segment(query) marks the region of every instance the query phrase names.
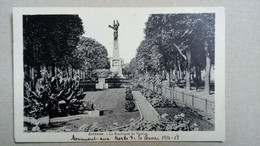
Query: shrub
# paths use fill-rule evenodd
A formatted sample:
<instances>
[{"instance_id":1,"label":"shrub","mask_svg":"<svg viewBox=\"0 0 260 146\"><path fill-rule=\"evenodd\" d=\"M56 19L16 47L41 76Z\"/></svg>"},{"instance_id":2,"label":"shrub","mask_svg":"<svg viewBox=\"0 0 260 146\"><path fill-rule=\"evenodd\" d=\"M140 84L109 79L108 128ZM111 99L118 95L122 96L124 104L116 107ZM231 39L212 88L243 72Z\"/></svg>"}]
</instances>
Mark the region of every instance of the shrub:
<instances>
[{"instance_id":1,"label":"shrub","mask_svg":"<svg viewBox=\"0 0 260 146\"><path fill-rule=\"evenodd\" d=\"M85 101L83 101L82 106L80 109L83 110L87 110L91 111L95 110L95 105L93 101L89 100Z\"/></svg>"},{"instance_id":2,"label":"shrub","mask_svg":"<svg viewBox=\"0 0 260 146\"><path fill-rule=\"evenodd\" d=\"M132 112L135 108L135 103L132 101L128 102L125 103L125 108L128 112Z\"/></svg>"},{"instance_id":3,"label":"shrub","mask_svg":"<svg viewBox=\"0 0 260 146\"><path fill-rule=\"evenodd\" d=\"M126 87L125 90L126 88L126 94L131 94L132 92L132 91L130 87Z\"/></svg>"},{"instance_id":4,"label":"shrub","mask_svg":"<svg viewBox=\"0 0 260 146\"><path fill-rule=\"evenodd\" d=\"M130 87L126 87L126 90L131 90L131 88Z\"/></svg>"},{"instance_id":5,"label":"shrub","mask_svg":"<svg viewBox=\"0 0 260 146\"><path fill-rule=\"evenodd\" d=\"M174 119L172 119L168 117L168 114L163 114L161 119L157 122L143 121L141 121L135 124L130 124L130 126L125 128L124 130L127 131L131 130L134 131L198 131L199 129L198 124L196 123L191 124L190 120L186 121L184 119L185 115L182 113L180 114L175 116Z\"/></svg>"},{"instance_id":6,"label":"shrub","mask_svg":"<svg viewBox=\"0 0 260 146\"><path fill-rule=\"evenodd\" d=\"M132 94L132 91L130 90L126 90L126 94Z\"/></svg>"},{"instance_id":7,"label":"shrub","mask_svg":"<svg viewBox=\"0 0 260 146\"><path fill-rule=\"evenodd\" d=\"M133 94L129 93L131 94L126 94L126 95L125 99L131 101L133 100Z\"/></svg>"}]
</instances>

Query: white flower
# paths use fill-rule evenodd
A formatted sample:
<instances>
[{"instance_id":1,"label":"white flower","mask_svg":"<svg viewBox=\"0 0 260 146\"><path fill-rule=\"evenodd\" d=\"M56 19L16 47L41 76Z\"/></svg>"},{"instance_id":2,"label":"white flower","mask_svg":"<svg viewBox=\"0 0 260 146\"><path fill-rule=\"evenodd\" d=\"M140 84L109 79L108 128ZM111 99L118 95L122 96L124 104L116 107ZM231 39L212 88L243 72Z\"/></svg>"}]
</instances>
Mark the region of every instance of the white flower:
<instances>
[{"instance_id":1,"label":"white flower","mask_svg":"<svg viewBox=\"0 0 260 146\"><path fill-rule=\"evenodd\" d=\"M196 127L199 125L196 123L194 123L193 126Z\"/></svg>"},{"instance_id":2,"label":"white flower","mask_svg":"<svg viewBox=\"0 0 260 146\"><path fill-rule=\"evenodd\" d=\"M179 117L180 116L176 115L175 114L174 119L178 119Z\"/></svg>"},{"instance_id":3,"label":"white flower","mask_svg":"<svg viewBox=\"0 0 260 146\"><path fill-rule=\"evenodd\" d=\"M38 126L36 126L32 128L32 132L41 132L40 127Z\"/></svg>"},{"instance_id":4,"label":"white flower","mask_svg":"<svg viewBox=\"0 0 260 146\"><path fill-rule=\"evenodd\" d=\"M181 112L180 117L184 118L185 114L183 112L182 114Z\"/></svg>"},{"instance_id":5,"label":"white flower","mask_svg":"<svg viewBox=\"0 0 260 146\"><path fill-rule=\"evenodd\" d=\"M166 113L165 113L161 115L162 119L167 119L169 115Z\"/></svg>"},{"instance_id":6,"label":"white flower","mask_svg":"<svg viewBox=\"0 0 260 146\"><path fill-rule=\"evenodd\" d=\"M118 126L118 124L119 123L115 122L114 121L113 126L117 127L115 126Z\"/></svg>"},{"instance_id":7,"label":"white flower","mask_svg":"<svg viewBox=\"0 0 260 146\"><path fill-rule=\"evenodd\" d=\"M135 121L134 118L131 118L130 121L131 123Z\"/></svg>"}]
</instances>

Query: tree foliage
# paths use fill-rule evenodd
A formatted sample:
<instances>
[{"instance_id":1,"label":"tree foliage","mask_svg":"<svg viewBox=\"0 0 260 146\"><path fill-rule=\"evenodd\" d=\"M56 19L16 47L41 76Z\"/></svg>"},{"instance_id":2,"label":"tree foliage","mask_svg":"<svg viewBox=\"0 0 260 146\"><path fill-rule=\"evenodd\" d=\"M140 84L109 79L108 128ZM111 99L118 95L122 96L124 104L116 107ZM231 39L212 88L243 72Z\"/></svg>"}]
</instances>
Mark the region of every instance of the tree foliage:
<instances>
[{"instance_id":1,"label":"tree foliage","mask_svg":"<svg viewBox=\"0 0 260 146\"><path fill-rule=\"evenodd\" d=\"M146 70L150 72L157 72L160 67L160 62L161 54L158 53L158 46L151 44L149 44L149 42L145 40L143 40L140 45L137 49L136 61L137 65L137 69L138 69L140 73L145 73Z\"/></svg>"},{"instance_id":2,"label":"tree foliage","mask_svg":"<svg viewBox=\"0 0 260 146\"><path fill-rule=\"evenodd\" d=\"M91 38L81 37L84 32L83 26L81 18L77 15L23 15L23 35L24 47L24 64L30 67L35 68L39 72L41 66L45 66L47 67L52 66L53 72L55 67L61 68L66 70L67 72L71 72L70 75L73 75L73 69L79 69L82 74L90 75L91 71L99 69L109 68L109 62L107 56L107 51L105 47L101 44L95 40Z\"/></svg>"},{"instance_id":3,"label":"tree foliage","mask_svg":"<svg viewBox=\"0 0 260 146\"><path fill-rule=\"evenodd\" d=\"M82 22L78 15L23 15L23 30L24 52L24 63L31 66L43 65L43 64L48 66L51 65L61 66L68 65L75 61L73 55L72 57L72 53L75 50L79 40L79 38L84 32Z\"/></svg>"},{"instance_id":4,"label":"tree foliage","mask_svg":"<svg viewBox=\"0 0 260 146\"><path fill-rule=\"evenodd\" d=\"M109 61L107 55L108 57L108 54L106 48L101 44L95 40L91 38L81 37L79 43L77 47L77 54L81 57L79 57L83 64L83 70L88 73L89 73L90 75L91 71L98 69L109 69L110 67Z\"/></svg>"},{"instance_id":5,"label":"tree foliage","mask_svg":"<svg viewBox=\"0 0 260 146\"><path fill-rule=\"evenodd\" d=\"M159 72L165 70L170 73L171 70L176 70L181 71L185 70L186 75L186 79L187 85L189 84L191 67L195 67L201 70L206 68L206 57L208 56L210 60L210 65L214 64L215 32L215 14L211 13L199 13L197 14L154 14L150 15L146 23L146 27L144 30L145 36L145 40L143 40L137 50L137 54L135 58L136 62L135 67L141 71L145 71L146 66L148 72Z\"/></svg>"}]
</instances>

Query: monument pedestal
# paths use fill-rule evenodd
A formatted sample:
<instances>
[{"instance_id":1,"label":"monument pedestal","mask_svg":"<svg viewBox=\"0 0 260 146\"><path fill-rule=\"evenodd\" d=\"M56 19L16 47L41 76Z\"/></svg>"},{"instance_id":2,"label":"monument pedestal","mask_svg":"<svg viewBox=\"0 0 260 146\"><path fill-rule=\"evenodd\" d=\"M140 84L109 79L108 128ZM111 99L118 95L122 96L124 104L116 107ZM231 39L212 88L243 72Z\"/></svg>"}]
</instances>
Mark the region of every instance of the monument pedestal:
<instances>
[{"instance_id":1,"label":"monument pedestal","mask_svg":"<svg viewBox=\"0 0 260 146\"><path fill-rule=\"evenodd\" d=\"M123 59L119 57L119 49L118 34L119 22L114 20L112 25L113 26L109 25L109 28L112 28L114 31L114 40L113 57L110 58L110 71L113 73L109 76L111 77L114 77L115 75L120 78L125 78L123 77L122 68L124 63Z\"/></svg>"},{"instance_id":2,"label":"monument pedestal","mask_svg":"<svg viewBox=\"0 0 260 146\"><path fill-rule=\"evenodd\" d=\"M123 78L124 78L123 75L122 71L122 67L124 63L123 59L119 58L111 57L110 60L110 66L111 64L110 71L112 72L111 77L113 77L116 73L118 77Z\"/></svg>"},{"instance_id":3,"label":"monument pedestal","mask_svg":"<svg viewBox=\"0 0 260 146\"><path fill-rule=\"evenodd\" d=\"M105 83L105 78L98 78L98 83L96 85L96 89L108 89L108 85L109 84Z\"/></svg>"}]
</instances>

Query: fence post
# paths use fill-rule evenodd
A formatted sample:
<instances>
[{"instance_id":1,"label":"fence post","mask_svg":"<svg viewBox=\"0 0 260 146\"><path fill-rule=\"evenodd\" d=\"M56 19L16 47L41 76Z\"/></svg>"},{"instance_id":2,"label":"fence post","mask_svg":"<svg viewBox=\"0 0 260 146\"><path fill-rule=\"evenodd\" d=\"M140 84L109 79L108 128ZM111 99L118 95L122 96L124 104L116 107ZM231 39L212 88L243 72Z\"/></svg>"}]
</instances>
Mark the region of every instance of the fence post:
<instances>
[{"instance_id":1,"label":"fence post","mask_svg":"<svg viewBox=\"0 0 260 146\"><path fill-rule=\"evenodd\" d=\"M184 102L184 92L182 92L183 104Z\"/></svg>"},{"instance_id":2,"label":"fence post","mask_svg":"<svg viewBox=\"0 0 260 146\"><path fill-rule=\"evenodd\" d=\"M170 100L172 97L172 88L170 86L169 90L170 88Z\"/></svg>"},{"instance_id":3,"label":"fence post","mask_svg":"<svg viewBox=\"0 0 260 146\"><path fill-rule=\"evenodd\" d=\"M175 97L174 92L174 87L172 87L172 89L173 95L172 93L173 97L173 101Z\"/></svg>"},{"instance_id":4,"label":"fence post","mask_svg":"<svg viewBox=\"0 0 260 146\"><path fill-rule=\"evenodd\" d=\"M174 90L175 94L174 98L178 99L177 98L177 91Z\"/></svg>"},{"instance_id":5,"label":"fence post","mask_svg":"<svg viewBox=\"0 0 260 146\"><path fill-rule=\"evenodd\" d=\"M205 104L205 111L207 115L207 102L208 102L206 97Z\"/></svg>"},{"instance_id":6,"label":"fence post","mask_svg":"<svg viewBox=\"0 0 260 146\"><path fill-rule=\"evenodd\" d=\"M192 95L192 106L194 109L194 95Z\"/></svg>"}]
</instances>

